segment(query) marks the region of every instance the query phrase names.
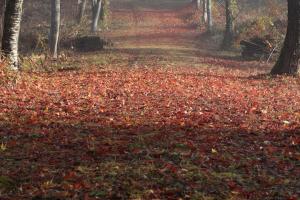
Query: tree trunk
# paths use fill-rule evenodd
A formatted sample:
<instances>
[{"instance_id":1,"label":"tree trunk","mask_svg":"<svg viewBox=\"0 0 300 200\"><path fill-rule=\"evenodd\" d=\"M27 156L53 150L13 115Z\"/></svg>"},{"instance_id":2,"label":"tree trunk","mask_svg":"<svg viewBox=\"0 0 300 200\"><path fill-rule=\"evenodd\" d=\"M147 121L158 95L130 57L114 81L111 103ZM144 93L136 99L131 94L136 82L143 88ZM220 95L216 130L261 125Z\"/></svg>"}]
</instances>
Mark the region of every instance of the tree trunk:
<instances>
[{"instance_id":1,"label":"tree trunk","mask_svg":"<svg viewBox=\"0 0 300 200\"><path fill-rule=\"evenodd\" d=\"M207 22L207 16L208 18L207 11L207 0L203 0L203 12L202 19L204 24L208 23Z\"/></svg>"},{"instance_id":2,"label":"tree trunk","mask_svg":"<svg viewBox=\"0 0 300 200\"><path fill-rule=\"evenodd\" d=\"M4 27L2 41L2 50L4 54L4 56L8 58L10 65L12 69L16 70L19 68L18 55L18 45L20 29L21 18L22 14L22 10L23 0L10 0L6 2L4 18Z\"/></svg>"},{"instance_id":3,"label":"tree trunk","mask_svg":"<svg viewBox=\"0 0 300 200\"><path fill-rule=\"evenodd\" d=\"M54 59L58 57L58 45L60 29L60 0L51 0L51 23L49 41L50 53Z\"/></svg>"},{"instance_id":4,"label":"tree trunk","mask_svg":"<svg viewBox=\"0 0 300 200\"><path fill-rule=\"evenodd\" d=\"M1 0L3 1L0 1L0 47L1 49L2 40L3 26L3 17L5 16L3 16L5 4L5 0Z\"/></svg>"},{"instance_id":5,"label":"tree trunk","mask_svg":"<svg viewBox=\"0 0 300 200\"><path fill-rule=\"evenodd\" d=\"M78 12L77 21L79 25L81 23L84 16L85 11L86 7L86 5L87 1L85 0L78 0Z\"/></svg>"},{"instance_id":6,"label":"tree trunk","mask_svg":"<svg viewBox=\"0 0 300 200\"><path fill-rule=\"evenodd\" d=\"M285 39L283 48L282 48L280 56L277 62L273 68L271 72L271 74L282 74L295 75L299 75L299 70L300 48L300 1L298 0L288 0L288 22L287 33Z\"/></svg>"},{"instance_id":7,"label":"tree trunk","mask_svg":"<svg viewBox=\"0 0 300 200\"><path fill-rule=\"evenodd\" d=\"M207 24L208 32L211 33L212 31L213 25L212 10L212 0L206 0L207 2Z\"/></svg>"},{"instance_id":8,"label":"tree trunk","mask_svg":"<svg viewBox=\"0 0 300 200\"><path fill-rule=\"evenodd\" d=\"M105 17L105 0L102 0L101 5L102 3L101 7L100 14L100 21L103 21Z\"/></svg>"},{"instance_id":9,"label":"tree trunk","mask_svg":"<svg viewBox=\"0 0 300 200\"><path fill-rule=\"evenodd\" d=\"M100 15L102 4L102 0L92 0L92 25L91 30L92 32L96 32L98 31L98 27Z\"/></svg>"},{"instance_id":10,"label":"tree trunk","mask_svg":"<svg viewBox=\"0 0 300 200\"><path fill-rule=\"evenodd\" d=\"M222 46L223 49L229 49L232 47L234 39L234 26L233 9L233 0L227 0L225 1L226 17L226 23L224 35Z\"/></svg>"},{"instance_id":11,"label":"tree trunk","mask_svg":"<svg viewBox=\"0 0 300 200\"><path fill-rule=\"evenodd\" d=\"M197 5L197 9L200 10L201 9L201 5L202 1L200 0L196 0Z\"/></svg>"}]
</instances>

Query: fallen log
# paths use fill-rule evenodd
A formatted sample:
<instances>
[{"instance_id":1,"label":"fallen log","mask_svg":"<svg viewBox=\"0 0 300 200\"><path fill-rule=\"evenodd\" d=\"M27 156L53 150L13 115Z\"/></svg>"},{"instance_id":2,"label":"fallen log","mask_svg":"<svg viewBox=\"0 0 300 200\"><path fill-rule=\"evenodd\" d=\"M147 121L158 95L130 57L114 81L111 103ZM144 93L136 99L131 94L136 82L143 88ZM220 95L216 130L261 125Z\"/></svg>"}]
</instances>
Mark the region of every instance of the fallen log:
<instances>
[{"instance_id":1,"label":"fallen log","mask_svg":"<svg viewBox=\"0 0 300 200\"><path fill-rule=\"evenodd\" d=\"M73 39L66 41L65 41L63 46L66 48L70 48L76 50L76 51L85 52L99 51L103 50L105 46L111 46L113 45L112 42L102 38L98 36L80 36L82 37L77 37Z\"/></svg>"},{"instance_id":2,"label":"fallen log","mask_svg":"<svg viewBox=\"0 0 300 200\"><path fill-rule=\"evenodd\" d=\"M255 38L251 38L249 41L245 40L240 41L240 43L242 50L241 55L242 53L242 57L249 58L260 58L265 56L269 56L272 53L277 53L272 44L268 39L264 38L254 37Z\"/></svg>"}]
</instances>

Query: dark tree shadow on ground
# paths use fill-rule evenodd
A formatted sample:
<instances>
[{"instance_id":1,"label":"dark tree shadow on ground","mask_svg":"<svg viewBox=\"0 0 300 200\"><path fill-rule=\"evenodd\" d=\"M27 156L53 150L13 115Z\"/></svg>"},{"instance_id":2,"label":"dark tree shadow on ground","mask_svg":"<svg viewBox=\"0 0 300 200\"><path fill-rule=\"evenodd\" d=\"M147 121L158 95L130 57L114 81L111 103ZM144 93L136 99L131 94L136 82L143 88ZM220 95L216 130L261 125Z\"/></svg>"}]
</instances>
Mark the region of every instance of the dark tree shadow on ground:
<instances>
[{"instance_id":1,"label":"dark tree shadow on ground","mask_svg":"<svg viewBox=\"0 0 300 200\"><path fill-rule=\"evenodd\" d=\"M286 150L293 152L299 152L299 147L291 144L291 138L296 138L299 133L300 128L288 131L251 131L251 129L222 125L211 127L206 124L199 124L199 126L179 125L166 125L162 123L153 125L131 126L104 126L94 123L80 122L68 125L63 122L52 122L51 124L21 125L15 125L8 123L0 125L0 143L8 144L7 149L1 153L0 168L1 174L9 176L20 185L29 185L38 189L47 179L52 179L58 189L82 195L97 190L103 190L103 198L110 199L123 198L129 198L133 191L139 191L147 198L185 198L187 194L192 197L211 197L217 199L224 199L232 197L232 191L238 191L238 197L251 199L270 198L284 198L291 194L297 194L299 186L299 177L295 176L298 171L296 157L287 154ZM64 182L75 183L78 179L77 175L95 186L83 187L78 189L64 188ZM44 189L44 197L53 195L50 189ZM71 172L78 174L68 179L66 177ZM147 190L154 190L155 194L142 193ZM12 197L14 194L9 192L5 195ZM30 194L21 194L28 198ZM43 176L39 175L42 169Z\"/></svg>"}]
</instances>

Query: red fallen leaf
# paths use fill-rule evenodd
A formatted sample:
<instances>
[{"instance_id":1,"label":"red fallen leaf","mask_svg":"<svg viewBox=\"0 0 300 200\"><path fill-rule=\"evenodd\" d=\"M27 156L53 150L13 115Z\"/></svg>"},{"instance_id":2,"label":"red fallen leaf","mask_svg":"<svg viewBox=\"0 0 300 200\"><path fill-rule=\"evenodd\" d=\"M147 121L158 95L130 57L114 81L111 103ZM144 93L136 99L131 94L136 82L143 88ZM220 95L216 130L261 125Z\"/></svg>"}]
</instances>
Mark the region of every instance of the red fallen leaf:
<instances>
[{"instance_id":1,"label":"red fallen leaf","mask_svg":"<svg viewBox=\"0 0 300 200\"><path fill-rule=\"evenodd\" d=\"M111 147L109 146L100 146L102 147L98 147L96 150L97 154L101 156L103 156L107 155L111 153Z\"/></svg>"},{"instance_id":2,"label":"red fallen leaf","mask_svg":"<svg viewBox=\"0 0 300 200\"><path fill-rule=\"evenodd\" d=\"M257 111L257 107L255 106L253 107L251 107L249 111L249 113L256 113Z\"/></svg>"},{"instance_id":3,"label":"red fallen leaf","mask_svg":"<svg viewBox=\"0 0 300 200\"><path fill-rule=\"evenodd\" d=\"M193 150L196 150L195 144L191 141L189 139L186 143L187 146Z\"/></svg>"},{"instance_id":4,"label":"red fallen leaf","mask_svg":"<svg viewBox=\"0 0 300 200\"><path fill-rule=\"evenodd\" d=\"M17 142L14 140L10 141L9 140L8 145L9 147L13 147L17 145Z\"/></svg>"},{"instance_id":5,"label":"red fallen leaf","mask_svg":"<svg viewBox=\"0 0 300 200\"><path fill-rule=\"evenodd\" d=\"M298 200L298 195L293 195L289 197L288 200Z\"/></svg>"},{"instance_id":6,"label":"red fallen leaf","mask_svg":"<svg viewBox=\"0 0 300 200\"><path fill-rule=\"evenodd\" d=\"M235 189L237 186L237 184L233 181L227 181L227 184L231 190Z\"/></svg>"},{"instance_id":7,"label":"red fallen leaf","mask_svg":"<svg viewBox=\"0 0 300 200\"><path fill-rule=\"evenodd\" d=\"M63 177L64 179L65 180L73 180L77 178L76 172L72 171L68 173Z\"/></svg>"},{"instance_id":8,"label":"red fallen leaf","mask_svg":"<svg viewBox=\"0 0 300 200\"><path fill-rule=\"evenodd\" d=\"M95 198L91 198L89 195L89 193L85 193L87 194L84 194L84 200L91 200Z\"/></svg>"},{"instance_id":9,"label":"red fallen leaf","mask_svg":"<svg viewBox=\"0 0 300 200\"><path fill-rule=\"evenodd\" d=\"M268 153L272 153L271 154L279 150L277 149L279 148L272 146L267 146L266 149L268 152Z\"/></svg>"},{"instance_id":10,"label":"red fallen leaf","mask_svg":"<svg viewBox=\"0 0 300 200\"><path fill-rule=\"evenodd\" d=\"M27 122L29 124L33 124L37 123L39 119L38 120L38 116L37 112L34 112L30 117Z\"/></svg>"},{"instance_id":11,"label":"red fallen leaf","mask_svg":"<svg viewBox=\"0 0 300 200\"><path fill-rule=\"evenodd\" d=\"M164 169L159 170L162 172L164 172L168 170L175 174L178 172L178 168L172 164L170 163L166 163L163 168Z\"/></svg>"},{"instance_id":12,"label":"red fallen leaf","mask_svg":"<svg viewBox=\"0 0 300 200\"><path fill-rule=\"evenodd\" d=\"M295 137L291 138L291 144L294 146L300 145L300 135L299 137Z\"/></svg>"},{"instance_id":13,"label":"red fallen leaf","mask_svg":"<svg viewBox=\"0 0 300 200\"><path fill-rule=\"evenodd\" d=\"M62 188L62 189L66 191L71 190L73 186L68 183L69 182L64 182L64 184L63 182L61 186Z\"/></svg>"},{"instance_id":14,"label":"red fallen leaf","mask_svg":"<svg viewBox=\"0 0 300 200\"><path fill-rule=\"evenodd\" d=\"M79 190L85 187L84 183L82 182L78 182L73 184L73 189L78 190Z\"/></svg>"},{"instance_id":15,"label":"red fallen leaf","mask_svg":"<svg viewBox=\"0 0 300 200\"><path fill-rule=\"evenodd\" d=\"M139 148L134 148L132 151L132 153L137 154L141 153L142 151L143 153L143 149Z\"/></svg>"},{"instance_id":16,"label":"red fallen leaf","mask_svg":"<svg viewBox=\"0 0 300 200\"><path fill-rule=\"evenodd\" d=\"M243 193L243 188L241 187L233 181L229 181L228 184L229 188L230 188L232 193L236 194L240 194Z\"/></svg>"}]
</instances>

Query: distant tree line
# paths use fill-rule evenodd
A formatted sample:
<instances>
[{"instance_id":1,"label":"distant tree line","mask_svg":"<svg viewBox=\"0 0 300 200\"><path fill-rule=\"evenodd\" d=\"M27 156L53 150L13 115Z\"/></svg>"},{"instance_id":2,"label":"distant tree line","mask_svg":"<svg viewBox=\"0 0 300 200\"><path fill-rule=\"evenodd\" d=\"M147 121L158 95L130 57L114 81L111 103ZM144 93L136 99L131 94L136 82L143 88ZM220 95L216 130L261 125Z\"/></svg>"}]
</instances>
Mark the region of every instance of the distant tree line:
<instances>
[{"instance_id":1,"label":"distant tree line","mask_svg":"<svg viewBox=\"0 0 300 200\"><path fill-rule=\"evenodd\" d=\"M0 30L4 30L0 34L2 36L1 45L1 54L10 62L11 69L18 70L20 67L18 51L19 47L18 47L20 31L22 17L23 11L23 0L9 0L5 1L1 0L0 3L0 10L4 10L0 12L0 19L3 19L3 23L0 23ZM49 37L48 43L50 55L54 58L58 58L58 51L60 31L61 21L61 0L49 0L51 6L51 10ZM99 30L99 22L102 16L101 14L104 10L106 4L108 0L90 0L91 10L91 32L94 33ZM78 24L80 24L85 15L87 3L87 0L78 0L77 18L76 20ZM3 12L3 16L1 16Z\"/></svg>"}]
</instances>

